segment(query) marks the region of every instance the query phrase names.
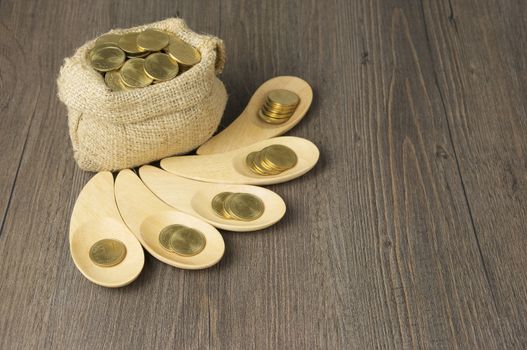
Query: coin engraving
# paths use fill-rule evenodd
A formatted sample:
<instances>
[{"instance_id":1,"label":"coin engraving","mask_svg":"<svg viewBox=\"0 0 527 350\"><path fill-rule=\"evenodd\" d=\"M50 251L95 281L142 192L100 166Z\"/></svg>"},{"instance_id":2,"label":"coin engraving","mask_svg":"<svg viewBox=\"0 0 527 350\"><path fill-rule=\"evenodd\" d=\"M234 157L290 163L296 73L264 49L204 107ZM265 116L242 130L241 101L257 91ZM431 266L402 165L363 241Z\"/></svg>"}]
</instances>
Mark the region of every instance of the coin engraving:
<instances>
[{"instance_id":1,"label":"coin engraving","mask_svg":"<svg viewBox=\"0 0 527 350\"><path fill-rule=\"evenodd\" d=\"M97 265L103 267L111 267L117 265L123 261L126 255L126 247L121 241L113 239L103 239L98 241L92 245L89 251L89 257L92 262Z\"/></svg>"}]
</instances>

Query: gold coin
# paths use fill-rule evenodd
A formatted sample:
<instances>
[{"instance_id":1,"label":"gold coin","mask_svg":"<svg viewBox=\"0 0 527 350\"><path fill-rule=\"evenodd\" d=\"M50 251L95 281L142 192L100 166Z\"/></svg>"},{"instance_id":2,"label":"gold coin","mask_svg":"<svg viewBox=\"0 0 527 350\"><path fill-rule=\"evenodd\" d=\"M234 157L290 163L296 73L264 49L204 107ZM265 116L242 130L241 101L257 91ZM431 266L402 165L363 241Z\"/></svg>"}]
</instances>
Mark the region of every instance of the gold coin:
<instances>
[{"instance_id":1,"label":"gold coin","mask_svg":"<svg viewBox=\"0 0 527 350\"><path fill-rule=\"evenodd\" d=\"M161 246L167 250L171 251L172 253L172 250L169 243L172 236L176 231L181 229L185 227L177 224L173 224L166 227L162 229L159 235L158 239Z\"/></svg>"},{"instance_id":2,"label":"gold coin","mask_svg":"<svg viewBox=\"0 0 527 350\"><path fill-rule=\"evenodd\" d=\"M161 50L167 46L169 42L169 35L164 32L158 30L152 29L147 29L140 33L137 37L137 45L142 49L148 51L157 51Z\"/></svg>"},{"instance_id":3,"label":"gold coin","mask_svg":"<svg viewBox=\"0 0 527 350\"><path fill-rule=\"evenodd\" d=\"M227 197L233 193L229 192L222 192L214 196L214 197L211 202L211 206L215 213L224 218L229 219L231 219L229 215L225 210L224 206L224 202Z\"/></svg>"},{"instance_id":4,"label":"gold coin","mask_svg":"<svg viewBox=\"0 0 527 350\"><path fill-rule=\"evenodd\" d=\"M297 106L300 101L299 96L295 93L291 91L283 89L273 90L269 92L267 97L270 102L279 106L290 107Z\"/></svg>"},{"instance_id":5,"label":"gold coin","mask_svg":"<svg viewBox=\"0 0 527 350\"><path fill-rule=\"evenodd\" d=\"M179 255L184 256L192 256L196 255L202 251L205 247L206 243L206 239L204 235L199 231L195 229L187 227L182 228L174 232L169 242L169 245L172 251Z\"/></svg>"},{"instance_id":6,"label":"gold coin","mask_svg":"<svg viewBox=\"0 0 527 350\"><path fill-rule=\"evenodd\" d=\"M269 124L276 125L284 123L288 120L286 119L279 119L271 118L270 118L263 119L264 122Z\"/></svg>"},{"instance_id":7,"label":"gold coin","mask_svg":"<svg viewBox=\"0 0 527 350\"><path fill-rule=\"evenodd\" d=\"M269 123L270 124L280 124L285 122L290 119L288 118L275 118L269 117L264 114L263 114L262 110L259 110L258 112L258 116L265 122Z\"/></svg>"},{"instance_id":8,"label":"gold coin","mask_svg":"<svg viewBox=\"0 0 527 350\"><path fill-rule=\"evenodd\" d=\"M130 87L137 88L148 86L152 83L153 79L146 74L144 68L144 59L140 58L132 58L125 62L120 71L121 73L121 78L124 84Z\"/></svg>"},{"instance_id":9,"label":"gold coin","mask_svg":"<svg viewBox=\"0 0 527 350\"><path fill-rule=\"evenodd\" d=\"M265 115L266 120L265 121L272 124L278 124L283 123L289 120L291 118L276 117L268 115Z\"/></svg>"},{"instance_id":10,"label":"gold coin","mask_svg":"<svg viewBox=\"0 0 527 350\"><path fill-rule=\"evenodd\" d=\"M89 257L92 262L97 265L103 267L109 267L114 266L122 262L126 255L126 247L121 241L113 239L103 239L98 241L92 245L89 251Z\"/></svg>"},{"instance_id":11,"label":"gold coin","mask_svg":"<svg viewBox=\"0 0 527 350\"><path fill-rule=\"evenodd\" d=\"M123 91L130 90L130 88L126 86L123 82L121 78L120 71L118 70L111 70L113 71L106 72L104 77L106 85L113 91Z\"/></svg>"},{"instance_id":12,"label":"gold coin","mask_svg":"<svg viewBox=\"0 0 527 350\"><path fill-rule=\"evenodd\" d=\"M131 54L135 54L140 53L145 51L144 49L140 48L137 44L137 38L140 33L136 32L133 32L129 33L123 34L119 40L118 44L121 49L127 53Z\"/></svg>"},{"instance_id":13,"label":"gold coin","mask_svg":"<svg viewBox=\"0 0 527 350\"><path fill-rule=\"evenodd\" d=\"M292 116L293 115L295 111L294 110L290 111L278 110L272 109L264 105L261 109L264 114L272 116L277 116L277 118L281 118L280 117L284 118L288 118Z\"/></svg>"},{"instance_id":14,"label":"gold coin","mask_svg":"<svg viewBox=\"0 0 527 350\"><path fill-rule=\"evenodd\" d=\"M273 96L273 94L269 93L264 103L271 107L287 110L287 109L291 110L295 109L298 105L298 103L294 104L288 105L283 104L270 99L269 96Z\"/></svg>"},{"instance_id":15,"label":"gold coin","mask_svg":"<svg viewBox=\"0 0 527 350\"><path fill-rule=\"evenodd\" d=\"M279 174L284 170L282 169L277 167L267 159L264 156L264 150L261 150L255 158L256 163L257 163L259 168L263 170L263 172L267 175L275 175Z\"/></svg>"},{"instance_id":16,"label":"gold coin","mask_svg":"<svg viewBox=\"0 0 527 350\"><path fill-rule=\"evenodd\" d=\"M119 68L124 62L126 58L124 52L120 49L116 47L110 46L95 47L90 53L90 61L93 68L99 71L104 72L114 70Z\"/></svg>"},{"instance_id":17,"label":"gold coin","mask_svg":"<svg viewBox=\"0 0 527 350\"><path fill-rule=\"evenodd\" d=\"M250 170L254 173L260 175L268 176L269 175L276 175L280 173L282 171L278 171L274 169L268 168L264 168L266 167L262 166L261 151L259 152L253 152L249 154L246 158L246 163Z\"/></svg>"},{"instance_id":18,"label":"gold coin","mask_svg":"<svg viewBox=\"0 0 527 350\"><path fill-rule=\"evenodd\" d=\"M259 163L260 168L264 169L265 172L269 174L277 174L282 173L283 169L278 168L272 163L267 159L266 160L263 156L263 151L262 151L257 158Z\"/></svg>"},{"instance_id":19,"label":"gold coin","mask_svg":"<svg viewBox=\"0 0 527 350\"><path fill-rule=\"evenodd\" d=\"M169 55L162 53L155 53L148 56L145 60L144 65L144 69L146 74L153 79L161 81L166 81L171 79L175 77L178 73L179 68L177 62L171 59Z\"/></svg>"},{"instance_id":20,"label":"gold coin","mask_svg":"<svg viewBox=\"0 0 527 350\"><path fill-rule=\"evenodd\" d=\"M262 150L262 158L267 162L271 163L274 168L283 171L287 170L293 167L297 164L298 159L296 154L293 150L286 146L282 145L272 145L267 147Z\"/></svg>"},{"instance_id":21,"label":"gold coin","mask_svg":"<svg viewBox=\"0 0 527 350\"><path fill-rule=\"evenodd\" d=\"M252 194L246 193L235 193L226 199L224 205L226 210L230 215L236 219L243 221L251 221L255 220L263 215L265 207L263 201L258 197Z\"/></svg>"},{"instance_id":22,"label":"gold coin","mask_svg":"<svg viewBox=\"0 0 527 350\"><path fill-rule=\"evenodd\" d=\"M258 166L256 159L258 157L259 153L260 152L253 152L249 154L248 154L246 158L246 164L251 171L259 175L267 175L266 171Z\"/></svg>"},{"instance_id":23,"label":"gold coin","mask_svg":"<svg viewBox=\"0 0 527 350\"><path fill-rule=\"evenodd\" d=\"M291 113L291 114L295 111L297 107L283 107L277 106L267 102L265 102L262 108L263 108L269 111L279 114L284 114Z\"/></svg>"},{"instance_id":24,"label":"gold coin","mask_svg":"<svg viewBox=\"0 0 527 350\"><path fill-rule=\"evenodd\" d=\"M262 111L263 114L266 119L271 119L271 121L284 122L288 121L289 120L291 116L282 116L284 115L277 116L273 114L267 113Z\"/></svg>"},{"instance_id":25,"label":"gold coin","mask_svg":"<svg viewBox=\"0 0 527 350\"><path fill-rule=\"evenodd\" d=\"M254 165L254 157L259 153L257 152L250 152L246 157L246 165L250 168L252 168Z\"/></svg>"},{"instance_id":26,"label":"gold coin","mask_svg":"<svg viewBox=\"0 0 527 350\"><path fill-rule=\"evenodd\" d=\"M281 171L270 166L265 163L265 159L263 159L262 152L261 150L255 157L255 164L261 173L268 176L271 175L276 175L280 173Z\"/></svg>"},{"instance_id":27,"label":"gold coin","mask_svg":"<svg viewBox=\"0 0 527 350\"><path fill-rule=\"evenodd\" d=\"M200 62L201 58L200 52L192 46L175 36L171 36L170 41L168 47L168 55L175 60L180 64L186 66L192 66Z\"/></svg>"},{"instance_id":28,"label":"gold coin","mask_svg":"<svg viewBox=\"0 0 527 350\"><path fill-rule=\"evenodd\" d=\"M118 44L121 37L121 34L109 33L101 36L97 38L95 42L95 46L114 46L118 47Z\"/></svg>"},{"instance_id":29,"label":"gold coin","mask_svg":"<svg viewBox=\"0 0 527 350\"><path fill-rule=\"evenodd\" d=\"M262 113L269 117L277 119L287 119L291 117L292 113L282 114L284 113L277 113L269 111L264 107L262 110Z\"/></svg>"},{"instance_id":30,"label":"gold coin","mask_svg":"<svg viewBox=\"0 0 527 350\"><path fill-rule=\"evenodd\" d=\"M143 52L137 53L131 54L133 53L128 53L126 54L128 58L143 58L147 56L152 52L148 51L145 51Z\"/></svg>"},{"instance_id":31,"label":"gold coin","mask_svg":"<svg viewBox=\"0 0 527 350\"><path fill-rule=\"evenodd\" d=\"M295 109L288 110L286 109L279 109L271 107L270 107L266 104L264 104L262 108L265 112L268 112L272 114L281 115L291 115L294 113Z\"/></svg>"}]
</instances>

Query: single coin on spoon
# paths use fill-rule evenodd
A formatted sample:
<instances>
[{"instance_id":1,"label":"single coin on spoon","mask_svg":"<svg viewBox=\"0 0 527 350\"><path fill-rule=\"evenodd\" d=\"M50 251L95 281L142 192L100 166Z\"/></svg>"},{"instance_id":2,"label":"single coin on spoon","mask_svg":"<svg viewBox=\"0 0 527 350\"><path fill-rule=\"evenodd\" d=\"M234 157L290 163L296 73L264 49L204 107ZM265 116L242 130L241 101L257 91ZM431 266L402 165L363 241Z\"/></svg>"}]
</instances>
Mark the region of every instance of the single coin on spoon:
<instances>
[{"instance_id":1,"label":"single coin on spoon","mask_svg":"<svg viewBox=\"0 0 527 350\"><path fill-rule=\"evenodd\" d=\"M207 183L184 178L147 164L139 169L139 175L148 188L163 201L176 209L200 218L221 229L243 232L259 230L270 226L279 221L285 213L286 207L281 197L272 191L261 187L246 185L238 185L214 183Z\"/></svg>"},{"instance_id":2,"label":"single coin on spoon","mask_svg":"<svg viewBox=\"0 0 527 350\"><path fill-rule=\"evenodd\" d=\"M283 136L266 140L238 149L224 153L207 155L179 156L162 159L160 165L164 170L183 177L200 181L216 183L233 184L263 185L281 183L291 180L303 175L315 166L319 158L319 151L315 144L303 138L287 136Z\"/></svg>"},{"instance_id":3,"label":"single coin on spoon","mask_svg":"<svg viewBox=\"0 0 527 350\"><path fill-rule=\"evenodd\" d=\"M69 238L71 255L76 266L87 279L99 285L107 287L120 287L131 283L140 273L144 264L144 252L138 241L122 220L115 202L113 175L109 172L99 172L84 187L78 197L71 216Z\"/></svg>"},{"instance_id":4,"label":"single coin on spoon","mask_svg":"<svg viewBox=\"0 0 527 350\"><path fill-rule=\"evenodd\" d=\"M300 122L310 107L313 97L313 93L309 84L300 78L292 76L280 76L268 80L257 89L244 110L228 127L210 139L197 149L196 154L203 155L222 153L253 144L263 140L282 135Z\"/></svg>"},{"instance_id":5,"label":"single coin on spoon","mask_svg":"<svg viewBox=\"0 0 527 350\"><path fill-rule=\"evenodd\" d=\"M156 258L165 263L183 269L203 269L215 265L222 258L225 248L223 239L219 232L208 223L194 216L178 211L166 204L153 194L133 171L128 168L119 172L115 184L115 193L118 208L124 221L146 250Z\"/></svg>"}]
</instances>

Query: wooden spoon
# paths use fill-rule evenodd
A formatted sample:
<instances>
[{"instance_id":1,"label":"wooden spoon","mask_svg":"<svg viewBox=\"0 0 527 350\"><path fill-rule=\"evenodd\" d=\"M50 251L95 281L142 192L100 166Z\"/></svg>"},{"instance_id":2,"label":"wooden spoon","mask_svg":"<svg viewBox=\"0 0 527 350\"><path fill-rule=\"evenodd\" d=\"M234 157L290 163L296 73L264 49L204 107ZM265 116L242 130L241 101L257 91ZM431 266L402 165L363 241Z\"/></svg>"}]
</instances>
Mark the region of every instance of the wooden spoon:
<instances>
[{"instance_id":1,"label":"wooden spoon","mask_svg":"<svg viewBox=\"0 0 527 350\"><path fill-rule=\"evenodd\" d=\"M219 232L211 225L193 216L177 211L160 200L147 188L136 174L128 168L118 174L115 185L115 194L119 210L125 222L146 250L156 258L167 264L184 269L203 269L214 265L222 258L225 248L223 239ZM182 256L165 249L159 242L159 234L166 227L174 224L183 225L198 230L205 236L206 242L204 249L194 256Z\"/></svg>"},{"instance_id":2,"label":"wooden spoon","mask_svg":"<svg viewBox=\"0 0 527 350\"><path fill-rule=\"evenodd\" d=\"M160 164L162 168L174 174L184 177L200 181L231 184L250 184L255 185L274 184L288 181L298 177L304 174L314 167L318 160L319 156L319 150L313 143L305 139L296 137L287 136L268 139L243 148L219 154L191 156L178 156L163 159ZM296 166L277 175L264 176L253 173L247 166L245 162L248 154L254 151L259 151L265 147L274 144L284 145L292 149L296 153L298 160Z\"/></svg>"},{"instance_id":3,"label":"wooden spoon","mask_svg":"<svg viewBox=\"0 0 527 350\"><path fill-rule=\"evenodd\" d=\"M313 93L309 84L300 78L292 76L280 76L271 79L262 84L256 91L250 100L244 111L227 128L210 139L195 151L201 155L222 153L249 145L259 141L282 135L300 122L310 107L313 97ZM289 120L281 124L269 124L261 120L257 115L259 110L262 106L269 92L276 89L286 89L295 92L300 98L300 102L294 113Z\"/></svg>"},{"instance_id":4,"label":"wooden spoon","mask_svg":"<svg viewBox=\"0 0 527 350\"><path fill-rule=\"evenodd\" d=\"M285 213L286 209L285 203L279 195L267 189L261 187L244 185L212 184L188 179L175 175L153 166L146 165L139 169L140 177L150 190L162 200L171 206L177 209L200 218L219 228L227 230L243 232L259 230L270 226L279 221ZM240 192L254 194L264 202L265 210L262 216L252 221L246 221L228 220L216 214L211 206L212 199L221 192Z\"/></svg>"},{"instance_id":5,"label":"wooden spoon","mask_svg":"<svg viewBox=\"0 0 527 350\"><path fill-rule=\"evenodd\" d=\"M144 263L144 253L140 244L122 220L116 205L114 194L114 181L111 172L99 172L84 187L78 197L71 216L69 236L70 252L76 266L87 279L99 285L112 288L124 286L134 281L142 270ZM102 267L95 264L89 257L90 248L97 242L103 239L112 239L120 241L126 248L126 255L120 263L111 267Z\"/></svg>"}]
</instances>

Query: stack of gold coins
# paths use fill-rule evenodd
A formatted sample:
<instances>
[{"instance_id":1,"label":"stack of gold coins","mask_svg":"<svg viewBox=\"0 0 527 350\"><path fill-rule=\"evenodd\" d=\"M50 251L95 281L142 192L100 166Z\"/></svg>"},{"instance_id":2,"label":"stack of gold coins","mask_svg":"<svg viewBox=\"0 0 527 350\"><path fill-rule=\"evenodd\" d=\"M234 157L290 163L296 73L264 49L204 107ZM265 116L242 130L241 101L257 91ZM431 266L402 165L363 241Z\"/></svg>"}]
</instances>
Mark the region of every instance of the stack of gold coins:
<instances>
[{"instance_id":1,"label":"stack of gold coins","mask_svg":"<svg viewBox=\"0 0 527 350\"><path fill-rule=\"evenodd\" d=\"M91 246L89 253L89 257L92 262L97 265L103 267L109 267L117 265L123 261L126 255L126 247L121 241L113 239L102 239Z\"/></svg>"},{"instance_id":2,"label":"stack of gold coins","mask_svg":"<svg viewBox=\"0 0 527 350\"><path fill-rule=\"evenodd\" d=\"M287 146L277 144L266 147L259 151L249 153L246 158L246 164L251 171L256 174L266 176L279 174L294 167L297 163L298 159L296 153Z\"/></svg>"},{"instance_id":3,"label":"stack of gold coins","mask_svg":"<svg viewBox=\"0 0 527 350\"><path fill-rule=\"evenodd\" d=\"M200 231L183 225L173 224L162 229L158 238L160 245L165 249L176 254L187 257L196 255L204 249L206 244L206 238Z\"/></svg>"},{"instance_id":4,"label":"stack of gold coins","mask_svg":"<svg viewBox=\"0 0 527 350\"><path fill-rule=\"evenodd\" d=\"M211 205L214 211L222 218L243 221L250 221L255 220L262 216L265 210L264 202L257 196L247 193L241 193L221 192L212 199Z\"/></svg>"},{"instance_id":5,"label":"stack of gold coins","mask_svg":"<svg viewBox=\"0 0 527 350\"><path fill-rule=\"evenodd\" d=\"M280 124L286 122L294 113L300 101L300 97L292 91L281 89L269 91L265 102L258 112L258 116L264 121L271 124Z\"/></svg>"},{"instance_id":6,"label":"stack of gold coins","mask_svg":"<svg viewBox=\"0 0 527 350\"><path fill-rule=\"evenodd\" d=\"M173 34L155 29L147 29L141 32L134 32L122 34L106 34L96 39L95 45L88 55L93 68L103 74L106 85L113 91L123 91L168 81L189 69L201 61L201 55L199 51Z\"/></svg>"}]
</instances>

